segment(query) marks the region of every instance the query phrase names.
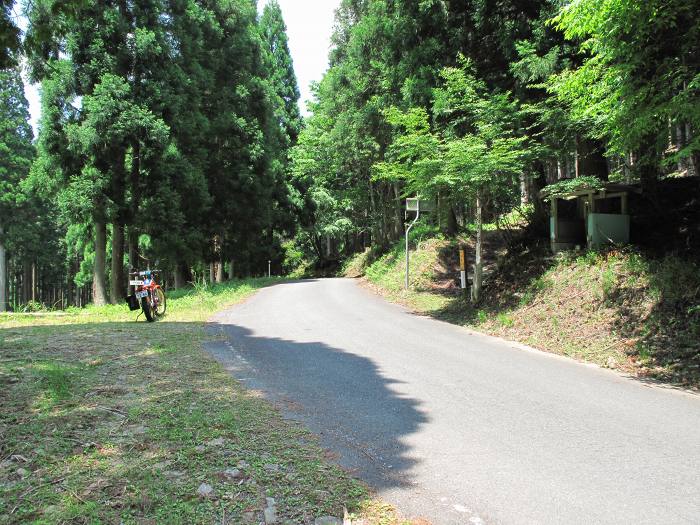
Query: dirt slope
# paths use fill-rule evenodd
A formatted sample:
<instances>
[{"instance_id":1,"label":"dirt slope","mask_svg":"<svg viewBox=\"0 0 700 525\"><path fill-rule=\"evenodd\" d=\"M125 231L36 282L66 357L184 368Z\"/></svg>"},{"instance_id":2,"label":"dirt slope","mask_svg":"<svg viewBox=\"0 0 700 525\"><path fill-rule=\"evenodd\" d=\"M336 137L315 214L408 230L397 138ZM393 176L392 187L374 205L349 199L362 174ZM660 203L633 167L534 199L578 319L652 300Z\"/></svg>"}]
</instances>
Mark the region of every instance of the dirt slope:
<instances>
[{"instance_id":1,"label":"dirt slope","mask_svg":"<svg viewBox=\"0 0 700 525\"><path fill-rule=\"evenodd\" d=\"M356 257L348 266L350 275L364 274L369 285L389 298L427 314L536 347L540 349L623 371L642 378L652 378L688 387L700 388L700 269L694 263L670 255L662 259L652 259L630 249L601 252L572 253L553 258L544 247L536 245L507 254L495 231L486 236L489 272L482 302L472 306L460 291L458 285L458 245L470 243L465 240L451 241L433 238L420 241L417 250L411 253L411 290L403 290L404 252L401 245L371 263L369 253Z\"/></svg>"}]
</instances>

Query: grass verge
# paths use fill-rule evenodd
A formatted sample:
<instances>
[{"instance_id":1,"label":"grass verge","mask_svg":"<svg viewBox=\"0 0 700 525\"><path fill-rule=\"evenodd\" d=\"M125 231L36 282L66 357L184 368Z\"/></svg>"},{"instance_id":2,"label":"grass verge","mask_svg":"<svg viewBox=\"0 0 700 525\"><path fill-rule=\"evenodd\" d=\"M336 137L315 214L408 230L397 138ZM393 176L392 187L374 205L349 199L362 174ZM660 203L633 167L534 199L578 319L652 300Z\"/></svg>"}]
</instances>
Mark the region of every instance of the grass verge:
<instances>
[{"instance_id":1,"label":"grass verge","mask_svg":"<svg viewBox=\"0 0 700 525\"><path fill-rule=\"evenodd\" d=\"M671 256L661 259L652 259L630 249L580 253L551 257L543 249L526 249L519 253L504 255L487 278L482 302L474 307L457 288L458 267L456 263L457 241L430 239L418 243L417 250L411 253L411 289L404 290L404 251L401 242L391 251L372 261L365 253L346 264L353 276L363 273L369 286L387 298L427 315L576 359L623 371L641 378L649 378L695 389L700 389L700 268L692 262Z\"/></svg>"},{"instance_id":2,"label":"grass verge","mask_svg":"<svg viewBox=\"0 0 700 525\"><path fill-rule=\"evenodd\" d=\"M264 522L268 498L274 498L278 523L311 523L321 515L342 516L344 507L355 513L352 517L373 516L372 523L396 523L394 511L372 500L366 487L327 461L313 436L299 426L282 419L268 402L245 390L200 349L206 337L204 323L213 312L240 301L275 280L260 279L170 293L166 318L156 323L134 322L136 315L120 305L71 311L64 315L0 315L0 524L18 523L153 524L236 524Z\"/></svg>"}]
</instances>

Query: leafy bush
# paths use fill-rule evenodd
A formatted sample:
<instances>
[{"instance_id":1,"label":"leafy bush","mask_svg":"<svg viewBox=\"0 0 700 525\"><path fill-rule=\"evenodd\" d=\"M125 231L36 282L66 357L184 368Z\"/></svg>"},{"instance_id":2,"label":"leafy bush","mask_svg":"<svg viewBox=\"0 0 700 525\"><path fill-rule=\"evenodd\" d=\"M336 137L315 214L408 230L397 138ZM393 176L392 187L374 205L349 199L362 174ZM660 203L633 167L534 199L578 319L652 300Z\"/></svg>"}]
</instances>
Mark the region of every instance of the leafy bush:
<instances>
[{"instance_id":1,"label":"leafy bush","mask_svg":"<svg viewBox=\"0 0 700 525\"><path fill-rule=\"evenodd\" d=\"M37 301L28 301L22 308L22 312L26 313L35 312L43 312L48 310L45 305Z\"/></svg>"},{"instance_id":2,"label":"leafy bush","mask_svg":"<svg viewBox=\"0 0 700 525\"><path fill-rule=\"evenodd\" d=\"M301 268L305 266L305 256L303 251L299 248L293 239L282 244L282 248L284 251L284 257L282 265L283 271L285 275L294 274Z\"/></svg>"}]
</instances>

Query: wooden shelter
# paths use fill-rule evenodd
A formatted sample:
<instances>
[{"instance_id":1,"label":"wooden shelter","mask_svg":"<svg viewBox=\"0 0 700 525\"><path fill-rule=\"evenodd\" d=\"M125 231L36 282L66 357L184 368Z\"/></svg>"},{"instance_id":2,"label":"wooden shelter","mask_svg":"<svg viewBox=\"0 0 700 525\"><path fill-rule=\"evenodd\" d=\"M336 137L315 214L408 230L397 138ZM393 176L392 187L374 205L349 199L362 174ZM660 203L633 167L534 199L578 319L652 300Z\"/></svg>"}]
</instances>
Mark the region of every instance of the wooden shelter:
<instances>
[{"instance_id":1,"label":"wooden shelter","mask_svg":"<svg viewBox=\"0 0 700 525\"><path fill-rule=\"evenodd\" d=\"M562 250L599 247L608 244L629 244L630 232L630 219L628 203L630 192L640 193L640 189L636 185L613 183L605 183L600 187L592 188L579 188L566 193L552 196L542 193L543 197L551 202L550 239L552 251L556 253Z\"/></svg>"}]
</instances>

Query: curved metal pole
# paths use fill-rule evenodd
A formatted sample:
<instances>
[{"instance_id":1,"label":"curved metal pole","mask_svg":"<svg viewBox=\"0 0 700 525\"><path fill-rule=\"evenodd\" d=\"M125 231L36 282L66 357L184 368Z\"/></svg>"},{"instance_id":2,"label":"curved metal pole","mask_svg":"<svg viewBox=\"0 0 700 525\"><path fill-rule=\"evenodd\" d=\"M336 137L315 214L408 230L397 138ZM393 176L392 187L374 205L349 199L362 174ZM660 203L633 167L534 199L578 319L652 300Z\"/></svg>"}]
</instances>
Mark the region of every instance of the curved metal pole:
<instances>
[{"instance_id":1,"label":"curved metal pole","mask_svg":"<svg viewBox=\"0 0 700 525\"><path fill-rule=\"evenodd\" d=\"M409 233L412 228L418 220L420 216L420 200L417 200L417 212L416 217L410 224L406 230L405 237L405 247L406 245L405 254L405 287L407 291L409 287Z\"/></svg>"}]
</instances>

